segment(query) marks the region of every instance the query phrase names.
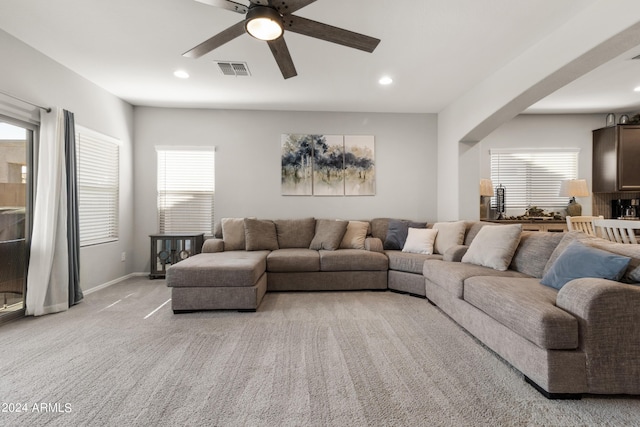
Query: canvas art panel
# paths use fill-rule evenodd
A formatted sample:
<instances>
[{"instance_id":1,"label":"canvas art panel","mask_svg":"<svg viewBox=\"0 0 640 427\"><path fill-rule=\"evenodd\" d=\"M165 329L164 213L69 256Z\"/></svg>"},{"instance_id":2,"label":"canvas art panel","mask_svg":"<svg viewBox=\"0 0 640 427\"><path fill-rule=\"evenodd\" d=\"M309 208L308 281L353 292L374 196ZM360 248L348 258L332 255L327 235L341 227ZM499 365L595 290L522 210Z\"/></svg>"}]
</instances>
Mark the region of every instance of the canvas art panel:
<instances>
[{"instance_id":1,"label":"canvas art panel","mask_svg":"<svg viewBox=\"0 0 640 427\"><path fill-rule=\"evenodd\" d=\"M375 157L374 136L358 136L348 135L344 137L345 155L345 195L354 196L375 195Z\"/></svg>"},{"instance_id":2,"label":"canvas art panel","mask_svg":"<svg viewBox=\"0 0 640 427\"><path fill-rule=\"evenodd\" d=\"M282 134L281 139L281 195L320 196L366 196L375 195L375 149L373 136L302 134Z\"/></svg>"},{"instance_id":3,"label":"canvas art panel","mask_svg":"<svg viewBox=\"0 0 640 427\"><path fill-rule=\"evenodd\" d=\"M344 138L340 135L320 135L314 140L313 189L313 195L322 196L339 196L344 195Z\"/></svg>"},{"instance_id":4,"label":"canvas art panel","mask_svg":"<svg viewBox=\"0 0 640 427\"><path fill-rule=\"evenodd\" d=\"M283 134L281 137L281 191L282 195L312 195L313 187L313 166L312 162L313 156L314 135Z\"/></svg>"}]
</instances>

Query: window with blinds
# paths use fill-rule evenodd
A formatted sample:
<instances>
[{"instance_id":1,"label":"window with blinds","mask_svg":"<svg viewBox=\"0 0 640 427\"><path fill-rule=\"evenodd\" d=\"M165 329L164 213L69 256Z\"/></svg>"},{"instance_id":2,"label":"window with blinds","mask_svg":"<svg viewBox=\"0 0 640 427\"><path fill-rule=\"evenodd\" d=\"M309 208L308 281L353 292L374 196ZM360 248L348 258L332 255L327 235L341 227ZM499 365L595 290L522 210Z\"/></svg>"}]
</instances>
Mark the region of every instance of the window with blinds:
<instances>
[{"instance_id":1,"label":"window with blinds","mask_svg":"<svg viewBox=\"0 0 640 427\"><path fill-rule=\"evenodd\" d=\"M505 187L505 200L507 209L526 209L533 206L547 210L555 211L565 208L568 202L568 197L559 197L560 181L568 179L577 179L579 149L554 149L536 150L492 149L490 153L491 161L491 179L495 187L501 184ZM495 206L495 196L491 201Z\"/></svg>"},{"instance_id":2,"label":"window with blinds","mask_svg":"<svg viewBox=\"0 0 640 427\"><path fill-rule=\"evenodd\" d=\"M215 169L214 147L199 147L181 148L157 147L158 177L157 185L158 197L159 232L168 234L173 233L199 233L212 234L214 213Z\"/></svg>"},{"instance_id":3,"label":"window with blinds","mask_svg":"<svg viewBox=\"0 0 640 427\"><path fill-rule=\"evenodd\" d=\"M84 246L114 241L118 239L119 195L119 152L120 142L114 138L77 126L76 136L77 174L80 245Z\"/></svg>"}]
</instances>

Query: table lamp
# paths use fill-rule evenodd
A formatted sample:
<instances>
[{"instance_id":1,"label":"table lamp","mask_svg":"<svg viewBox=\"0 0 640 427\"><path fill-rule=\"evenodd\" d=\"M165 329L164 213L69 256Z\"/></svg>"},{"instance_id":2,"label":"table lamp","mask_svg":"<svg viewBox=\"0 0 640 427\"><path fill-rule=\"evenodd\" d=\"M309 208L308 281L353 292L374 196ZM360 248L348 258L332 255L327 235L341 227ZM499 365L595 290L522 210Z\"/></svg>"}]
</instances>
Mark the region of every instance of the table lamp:
<instances>
[{"instance_id":1,"label":"table lamp","mask_svg":"<svg viewBox=\"0 0 640 427\"><path fill-rule=\"evenodd\" d=\"M493 185L491 179L480 179L480 219L486 219L490 217L489 213L490 207L488 202L493 194Z\"/></svg>"},{"instance_id":2,"label":"table lamp","mask_svg":"<svg viewBox=\"0 0 640 427\"><path fill-rule=\"evenodd\" d=\"M567 207L567 216L582 216L582 206L574 199L577 197L588 197L589 193L586 180L584 179L572 179L561 181L559 196L564 197L571 197L571 198Z\"/></svg>"}]
</instances>

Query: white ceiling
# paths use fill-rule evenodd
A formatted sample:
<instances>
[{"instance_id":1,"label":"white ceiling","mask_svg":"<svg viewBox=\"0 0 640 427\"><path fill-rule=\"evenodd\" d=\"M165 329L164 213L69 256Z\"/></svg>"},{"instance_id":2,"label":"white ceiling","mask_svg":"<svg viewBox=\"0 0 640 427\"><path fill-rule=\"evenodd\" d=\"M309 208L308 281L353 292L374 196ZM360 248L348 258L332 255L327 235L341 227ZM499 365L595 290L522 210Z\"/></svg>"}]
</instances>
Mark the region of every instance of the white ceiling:
<instances>
[{"instance_id":1,"label":"white ceiling","mask_svg":"<svg viewBox=\"0 0 640 427\"><path fill-rule=\"evenodd\" d=\"M208 108L425 113L436 113L595 1L591 0L342 0L319 0L295 13L301 16L379 38L383 41L372 54L288 32L285 37L298 72L298 77L284 80L266 44L244 35L197 60L181 57L182 53L242 19L242 15L189 0L1 0L0 5L0 28L119 97L135 105ZM570 84L527 110L534 113L627 112L640 109L640 93L633 92L633 88L640 85L640 61L629 61L630 57L640 54L640 47ZM252 73L251 77L231 77L220 74L214 60L244 61ZM177 69L184 69L192 76L186 80L176 79L172 73ZM394 84L384 87L376 82L383 75L392 76ZM247 5L249 0L237 0Z\"/></svg>"}]
</instances>

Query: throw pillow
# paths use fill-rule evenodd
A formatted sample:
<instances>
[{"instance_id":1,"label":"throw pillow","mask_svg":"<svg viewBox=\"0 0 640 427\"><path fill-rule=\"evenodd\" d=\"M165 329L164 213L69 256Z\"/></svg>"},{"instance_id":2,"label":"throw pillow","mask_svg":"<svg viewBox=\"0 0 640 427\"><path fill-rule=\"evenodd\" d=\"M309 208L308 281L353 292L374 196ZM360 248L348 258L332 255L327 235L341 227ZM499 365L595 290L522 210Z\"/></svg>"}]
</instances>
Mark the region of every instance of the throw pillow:
<instances>
[{"instance_id":1,"label":"throw pillow","mask_svg":"<svg viewBox=\"0 0 640 427\"><path fill-rule=\"evenodd\" d=\"M384 240L384 250L399 250L403 249L408 233L409 226L412 228L423 229L427 227L427 222L417 222L395 219L389 219L388 228L386 236Z\"/></svg>"},{"instance_id":2,"label":"throw pillow","mask_svg":"<svg viewBox=\"0 0 640 427\"><path fill-rule=\"evenodd\" d=\"M309 248L311 242L315 233L315 218L311 217L311 218L276 220L275 222L279 248Z\"/></svg>"},{"instance_id":3,"label":"throw pillow","mask_svg":"<svg viewBox=\"0 0 640 427\"><path fill-rule=\"evenodd\" d=\"M275 224L270 220L262 220L246 218L244 219L245 237L245 246L247 251L266 250L275 250L279 249Z\"/></svg>"},{"instance_id":4,"label":"throw pillow","mask_svg":"<svg viewBox=\"0 0 640 427\"><path fill-rule=\"evenodd\" d=\"M404 246L401 252L409 253L426 254L428 255L433 254L434 244L438 231L433 229L419 229L410 227L408 230L408 235Z\"/></svg>"},{"instance_id":5,"label":"throw pillow","mask_svg":"<svg viewBox=\"0 0 640 427\"><path fill-rule=\"evenodd\" d=\"M547 262L543 271L543 277L547 273L559 257L570 244L576 240L584 241L591 239L596 239L596 237L588 235L586 233L579 231L571 231L564 233L562 238L556 247L553 251Z\"/></svg>"},{"instance_id":6,"label":"throw pillow","mask_svg":"<svg viewBox=\"0 0 640 427\"><path fill-rule=\"evenodd\" d=\"M368 232L369 226L369 222L357 221L349 221L347 227L346 232L344 235L339 247L342 249L365 249L365 240Z\"/></svg>"},{"instance_id":7,"label":"throw pillow","mask_svg":"<svg viewBox=\"0 0 640 427\"><path fill-rule=\"evenodd\" d=\"M315 234L310 244L309 248L315 250L337 250L347 229L348 221L336 220L317 220L316 223Z\"/></svg>"},{"instance_id":8,"label":"throw pillow","mask_svg":"<svg viewBox=\"0 0 640 427\"><path fill-rule=\"evenodd\" d=\"M566 283L576 278L591 277L613 280L619 280L624 273L631 258L618 255L599 249L587 246L579 241L573 241L562 253L541 280L541 284L557 289L561 289Z\"/></svg>"},{"instance_id":9,"label":"throw pillow","mask_svg":"<svg viewBox=\"0 0 640 427\"><path fill-rule=\"evenodd\" d=\"M475 237L461 261L467 263L488 267L500 271L506 271L510 264L520 241L521 235L521 224L513 224L511 225L487 226L482 228Z\"/></svg>"},{"instance_id":10,"label":"throw pillow","mask_svg":"<svg viewBox=\"0 0 640 427\"><path fill-rule=\"evenodd\" d=\"M241 250L245 250L245 241L244 218L222 218L221 223L225 251Z\"/></svg>"},{"instance_id":11,"label":"throw pillow","mask_svg":"<svg viewBox=\"0 0 640 427\"><path fill-rule=\"evenodd\" d=\"M398 250L402 249L406 239L408 231L408 226L405 221L400 220L396 219L389 220L387 232L383 245L385 250Z\"/></svg>"},{"instance_id":12,"label":"throw pillow","mask_svg":"<svg viewBox=\"0 0 640 427\"><path fill-rule=\"evenodd\" d=\"M454 222L445 222L435 223L432 228L438 230L438 232L434 246L435 253L440 254L444 254L450 247L463 244L466 227L465 221L458 221Z\"/></svg>"},{"instance_id":13,"label":"throw pillow","mask_svg":"<svg viewBox=\"0 0 640 427\"><path fill-rule=\"evenodd\" d=\"M621 281L631 284L636 284L640 283L640 245L636 244L626 244L614 242L599 238L581 240L581 242L585 245L623 256L629 257L630 261L624 274Z\"/></svg>"}]
</instances>

